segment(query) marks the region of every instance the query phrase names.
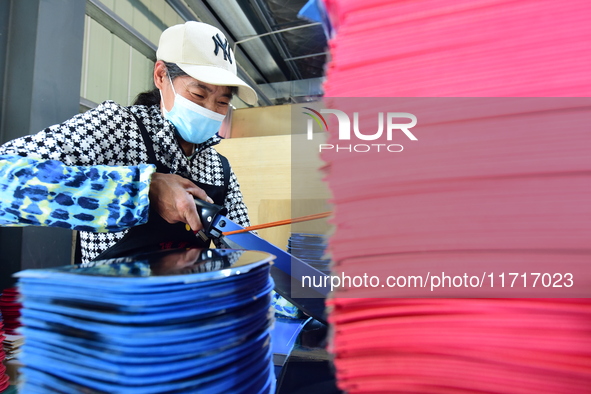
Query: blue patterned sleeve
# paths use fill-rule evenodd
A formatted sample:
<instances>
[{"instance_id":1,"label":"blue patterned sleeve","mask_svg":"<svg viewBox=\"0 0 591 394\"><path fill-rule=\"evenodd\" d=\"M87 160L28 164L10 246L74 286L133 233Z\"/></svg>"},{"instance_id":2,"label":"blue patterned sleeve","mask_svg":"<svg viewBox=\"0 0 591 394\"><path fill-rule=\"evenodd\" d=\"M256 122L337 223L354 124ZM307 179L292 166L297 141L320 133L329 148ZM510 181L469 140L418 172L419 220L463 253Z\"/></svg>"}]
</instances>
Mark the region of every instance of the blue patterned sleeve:
<instances>
[{"instance_id":1,"label":"blue patterned sleeve","mask_svg":"<svg viewBox=\"0 0 591 394\"><path fill-rule=\"evenodd\" d=\"M10 155L0 155L0 226L48 226L95 232L114 232L123 230L146 222L148 218L149 202L148 192L151 176L155 169L153 165L141 164L137 166L112 166L100 165L88 167L80 166L67 166L60 161L39 159Z\"/></svg>"}]
</instances>

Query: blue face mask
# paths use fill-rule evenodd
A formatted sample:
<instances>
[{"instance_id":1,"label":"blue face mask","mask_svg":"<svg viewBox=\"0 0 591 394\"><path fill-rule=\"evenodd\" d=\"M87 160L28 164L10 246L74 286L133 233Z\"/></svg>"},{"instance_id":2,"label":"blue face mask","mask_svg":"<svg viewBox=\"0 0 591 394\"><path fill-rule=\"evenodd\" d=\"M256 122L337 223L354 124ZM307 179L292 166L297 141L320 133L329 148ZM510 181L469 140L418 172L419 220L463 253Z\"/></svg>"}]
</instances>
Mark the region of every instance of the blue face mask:
<instances>
[{"instance_id":1,"label":"blue face mask","mask_svg":"<svg viewBox=\"0 0 591 394\"><path fill-rule=\"evenodd\" d=\"M180 95L175 91L171 81L170 81L175 97L173 108L168 112L163 104L163 111L164 117L174 125L178 133L182 139L188 142L196 144L200 144L206 141L215 135L219 130L225 116L198 105Z\"/></svg>"}]
</instances>

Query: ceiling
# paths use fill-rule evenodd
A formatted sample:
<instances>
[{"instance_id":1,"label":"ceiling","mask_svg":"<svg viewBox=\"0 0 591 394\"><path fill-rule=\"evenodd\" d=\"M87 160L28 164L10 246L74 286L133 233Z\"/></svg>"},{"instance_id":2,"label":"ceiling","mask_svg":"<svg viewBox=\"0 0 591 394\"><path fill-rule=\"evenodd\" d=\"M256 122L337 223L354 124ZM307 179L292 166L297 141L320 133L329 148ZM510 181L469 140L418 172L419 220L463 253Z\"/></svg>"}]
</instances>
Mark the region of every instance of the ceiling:
<instances>
[{"instance_id":1,"label":"ceiling","mask_svg":"<svg viewBox=\"0 0 591 394\"><path fill-rule=\"evenodd\" d=\"M216 26L222 30L235 48L235 55L239 68L239 76L254 86L259 96L259 106L315 101L321 96L325 62L327 61L327 40L322 25L296 16L309 0L166 0L177 12L187 20L199 20Z\"/></svg>"}]
</instances>

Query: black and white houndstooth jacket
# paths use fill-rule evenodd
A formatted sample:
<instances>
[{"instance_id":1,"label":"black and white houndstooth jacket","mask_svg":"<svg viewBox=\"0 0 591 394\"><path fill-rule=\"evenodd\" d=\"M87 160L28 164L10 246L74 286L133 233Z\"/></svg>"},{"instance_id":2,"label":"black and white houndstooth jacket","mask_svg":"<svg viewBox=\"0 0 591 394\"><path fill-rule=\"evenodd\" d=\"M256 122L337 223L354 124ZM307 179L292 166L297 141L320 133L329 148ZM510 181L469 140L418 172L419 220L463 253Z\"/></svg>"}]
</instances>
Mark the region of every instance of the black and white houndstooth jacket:
<instances>
[{"instance_id":1,"label":"black and white houndstooth jacket","mask_svg":"<svg viewBox=\"0 0 591 394\"><path fill-rule=\"evenodd\" d=\"M140 131L132 112L143 122L154 144L155 157L173 172L202 183L218 186L222 186L224 182L222 163L213 147L222 140L216 135L199 146L194 155L189 158L185 156L175 136L174 126L164 119L158 106L138 106L124 107L112 101L105 101L97 107L57 125L52 126L36 134L22 137L9 142L0 147L0 154L11 154L60 161L69 166L88 166L97 165L130 166L147 163L148 157ZM123 237L126 231L110 233L80 232L83 262L89 262ZM235 175L232 170L224 206L228 209L228 218L244 227L249 225L248 213Z\"/></svg>"}]
</instances>

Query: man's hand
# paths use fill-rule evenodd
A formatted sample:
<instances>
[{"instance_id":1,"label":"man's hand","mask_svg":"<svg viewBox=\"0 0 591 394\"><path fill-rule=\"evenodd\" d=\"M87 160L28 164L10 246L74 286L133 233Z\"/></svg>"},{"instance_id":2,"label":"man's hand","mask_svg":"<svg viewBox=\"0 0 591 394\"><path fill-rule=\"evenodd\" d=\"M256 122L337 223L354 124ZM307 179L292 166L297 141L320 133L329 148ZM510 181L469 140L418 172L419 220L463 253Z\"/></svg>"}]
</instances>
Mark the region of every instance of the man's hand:
<instances>
[{"instance_id":1,"label":"man's hand","mask_svg":"<svg viewBox=\"0 0 591 394\"><path fill-rule=\"evenodd\" d=\"M182 222L188 224L194 232L201 230L203 227L198 216L194 198L197 198L208 202L213 203L212 199L208 197L204 190L198 187L191 181L178 175L172 174L154 173L152 176L149 194L150 202L163 219L170 223Z\"/></svg>"}]
</instances>

